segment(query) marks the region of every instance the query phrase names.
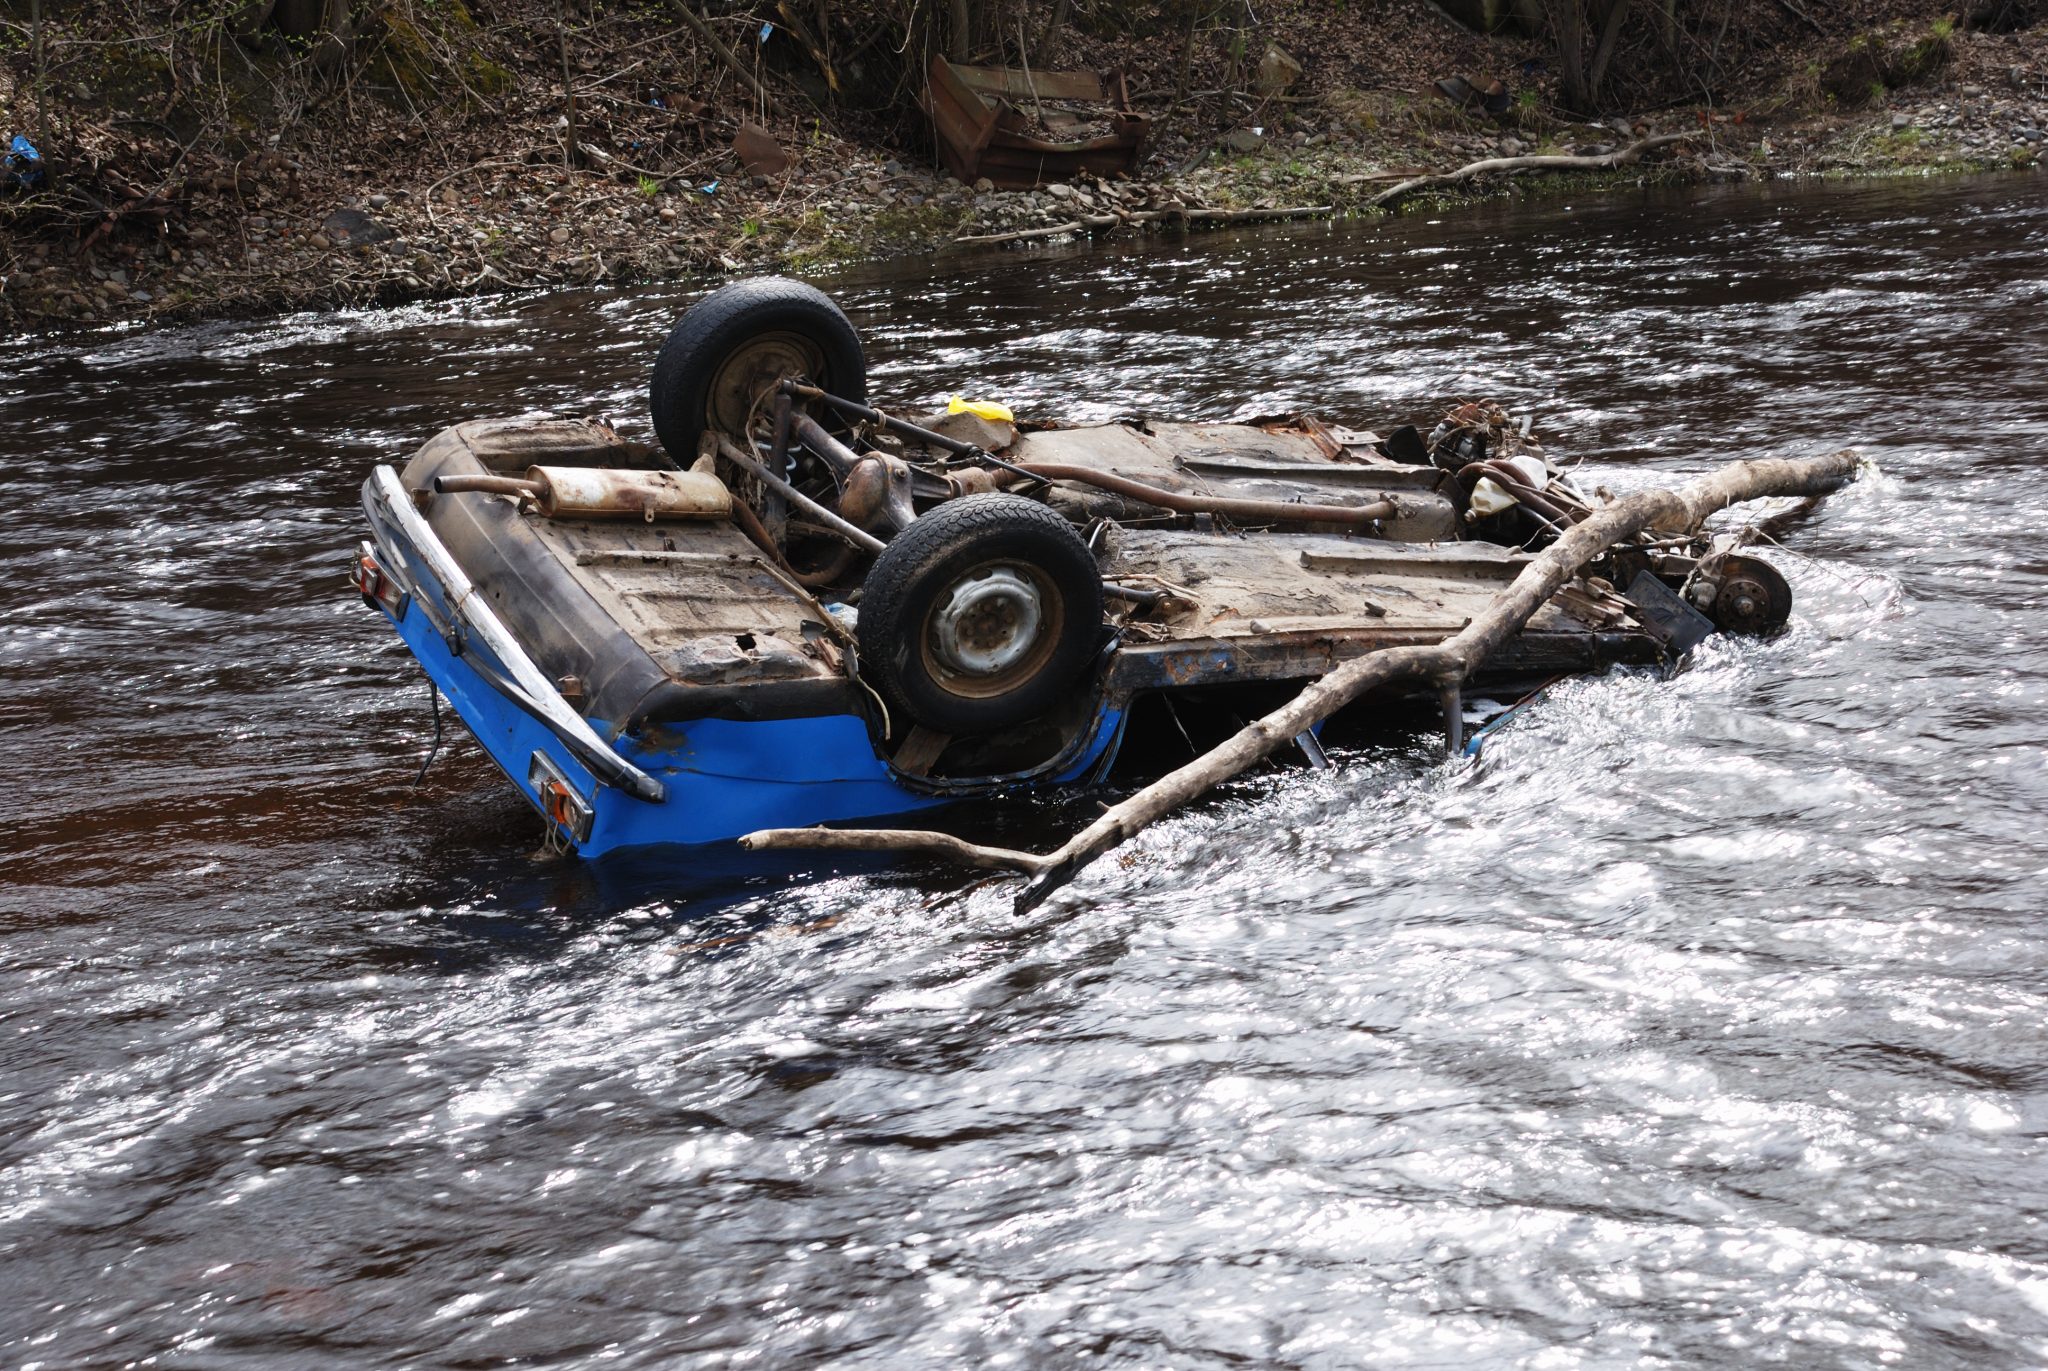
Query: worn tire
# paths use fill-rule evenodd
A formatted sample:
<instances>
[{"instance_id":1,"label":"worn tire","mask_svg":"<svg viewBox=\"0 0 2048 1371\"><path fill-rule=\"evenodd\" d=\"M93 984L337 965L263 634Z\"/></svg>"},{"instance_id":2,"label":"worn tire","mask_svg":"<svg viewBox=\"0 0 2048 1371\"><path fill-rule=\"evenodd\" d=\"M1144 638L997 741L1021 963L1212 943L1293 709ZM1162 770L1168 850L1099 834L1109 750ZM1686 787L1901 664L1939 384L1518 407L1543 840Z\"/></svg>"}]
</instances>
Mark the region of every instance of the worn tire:
<instances>
[{"instance_id":1,"label":"worn tire","mask_svg":"<svg viewBox=\"0 0 2048 1371\"><path fill-rule=\"evenodd\" d=\"M988 732L1043 715L1063 698L1090 663L1100 639L1103 610L1102 580L1092 554L1068 520L1043 505L1011 494L981 494L950 500L917 519L881 552L866 579L856 625L861 668L891 702L915 722L955 736ZM963 670L962 655L977 663Z\"/></svg>"},{"instance_id":2,"label":"worn tire","mask_svg":"<svg viewBox=\"0 0 2048 1371\"><path fill-rule=\"evenodd\" d=\"M839 397L866 402L865 359L856 329L828 296L808 285L791 279L770 277L737 282L718 288L687 310L674 326L656 358L650 385L651 416L661 443L675 459L686 464L694 459L699 436L708 426L742 439L746 392L757 390L760 379L801 369L808 380ZM816 416L829 427L844 427L823 414Z\"/></svg>"}]
</instances>

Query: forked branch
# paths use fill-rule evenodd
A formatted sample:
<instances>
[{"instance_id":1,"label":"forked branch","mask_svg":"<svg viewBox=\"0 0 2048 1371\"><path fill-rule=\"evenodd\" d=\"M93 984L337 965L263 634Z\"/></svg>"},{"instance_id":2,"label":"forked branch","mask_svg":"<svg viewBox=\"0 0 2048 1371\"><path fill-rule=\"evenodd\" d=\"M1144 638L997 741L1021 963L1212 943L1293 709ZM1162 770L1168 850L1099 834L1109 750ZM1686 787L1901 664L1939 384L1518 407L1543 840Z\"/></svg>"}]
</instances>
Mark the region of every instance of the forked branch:
<instances>
[{"instance_id":1,"label":"forked branch","mask_svg":"<svg viewBox=\"0 0 2048 1371\"><path fill-rule=\"evenodd\" d=\"M1508 174L1523 171L1605 170L1633 164L1649 151L1679 142L1691 135L1684 132L1647 137L1610 153L1593 155L1541 154L1483 159L1448 172L1427 174L1400 182L1373 196L1366 204L1373 208L1383 207L1418 191L1492 174Z\"/></svg>"},{"instance_id":2,"label":"forked branch","mask_svg":"<svg viewBox=\"0 0 2048 1371\"><path fill-rule=\"evenodd\" d=\"M1611 547L1647 531L1682 534L1697 530L1709 516L1731 505L1771 496L1822 496L1853 479L1860 459L1852 449L1813 459L1761 459L1737 462L1675 490L1652 489L1625 495L1591 514L1527 564L1504 592L1459 632L1435 645L1386 649L1352 660L1306 687L1287 704L1246 726L1230 739L1116 804L1054 852L1043 855L967 843L950 835L900 830L777 829L753 833L739 840L747 848L928 851L983 867L1017 869L1032 876L1016 901L1020 910L1030 909L1074 877L1087 863L1167 814L1253 765L1371 690L1407 681L1450 688L1467 681L1508 638L1519 632L1553 595Z\"/></svg>"}]
</instances>

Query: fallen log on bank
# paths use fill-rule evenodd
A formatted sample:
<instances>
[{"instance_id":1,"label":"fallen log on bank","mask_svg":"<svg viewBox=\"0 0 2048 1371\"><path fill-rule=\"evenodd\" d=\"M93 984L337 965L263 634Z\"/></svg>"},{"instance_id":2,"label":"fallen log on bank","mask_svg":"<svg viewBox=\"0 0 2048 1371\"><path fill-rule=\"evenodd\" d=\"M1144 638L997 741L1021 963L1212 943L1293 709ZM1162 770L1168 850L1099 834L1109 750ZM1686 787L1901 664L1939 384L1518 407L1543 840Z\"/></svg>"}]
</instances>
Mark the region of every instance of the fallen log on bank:
<instances>
[{"instance_id":1,"label":"fallen log on bank","mask_svg":"<svg viewBox=\"0 0 2048 1371\"><path fill-rule=\"evenodd\" d=\"M1513 173L1523 171L1605 170L1633 164L1647 152L1679 142L1692 135L1684 132L1647 137L1610 153L1593 155L1539 154L1482 159L1448 172L1420 175L1398 183L1370 198L1366 203L1368 208L1383 208L1420 190L1455 183L1485 175Z\"/></svg>"},{"instance_id":2,"label":"fallen log on bank","mask_svg":"<svg viewBox=\"0 0 2048 1371\"><path fill-rule=\"evenodd\" d=\"M1628 494L1597 510L1529 562L1487 610L1441 644L1384 649L1350 661L1306 687L1291 702L1248 725L1220 745L1113 806L1054 852L1045 855L968 843L950 835L915 831L805 828L760 830L739 840L749 850L810 848L928 852L990 868L1010 868L1032 875L1016 902L1019 912L1030 909L1073 878L1086 864L1173 810L1252 766L1369 691L1402 682L1426 683L1444 692L1448 712L1461 686L1507 638L1518 632L1557 592L1611 547L1643 533L1690 534L1713 514L1732 505L1773 496L1818 497L1854 478L1860 459L1852 449L1813 459L1759 459L1735 463L1674 490L1655 489Z\"/></svg>"},{"instance_id":3,"label":"fallen log on bank","mask_svg":"<svg viewBox=\"0 0 2048 1371\"><path fill-rule=\"evenodd\" d=\"M1049 237L1128 224L1137 224L1179 219L1192 223L1254 223L1329 216L1337 211L1334 205L1277 208L1225 209L1176 207L1172 208L1087 215L1055 225L990 234L956 237L949 246L987 245Z\"/></svg>"},{"instance_id":4,"label":"fallen log on bank","mask_svg":"<svg viewBox=\"0 0 2048 1371\"><path fill-rule=\"evenodd\" d=\"M949 246L983 246L1053 237L1126 225L1178 220L1190 223L1248 223L1330 216L1339 208L1335 204L1278 208L1230 209L1169 207L1163 209L1084 214L1058 224L986 234L960 236L951 240ZM1383 208L1420 190L1493 174L1511 174L1522 171L1606 170L1634 164L1647 152L1688 139L1688 133L1654 135L1610 153L1595 155L1541 154L1483 159L1447 172L1410 175L1364 202L1365 209ZM1354 184L1387 176L1382 172L1337 177L1339 184Z\"/></svg>"}]
</instances>

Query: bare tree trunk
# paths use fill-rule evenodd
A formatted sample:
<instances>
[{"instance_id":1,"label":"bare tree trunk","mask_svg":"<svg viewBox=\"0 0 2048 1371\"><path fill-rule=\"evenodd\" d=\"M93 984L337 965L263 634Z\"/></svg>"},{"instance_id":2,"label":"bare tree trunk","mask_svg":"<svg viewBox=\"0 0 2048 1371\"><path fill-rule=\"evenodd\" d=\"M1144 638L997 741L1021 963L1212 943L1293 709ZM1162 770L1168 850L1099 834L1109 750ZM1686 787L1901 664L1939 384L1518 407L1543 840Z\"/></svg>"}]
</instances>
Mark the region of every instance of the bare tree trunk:
<instances>
[{"instance_id":1,"label":"bare tree trunk","mask_svg":"<svg viewBox=\"0 0 2048 1371\"><path fill-rule=\"evenodd\" d=\"M50 180L48 91L43 6L42 0L32 0L31 9L32 39L32 60L37 118L37 148L43 155L43 183L46 189Z\"/></svg>"},{"instance_id":2,"label":"bare tree trunk","mask_svg":"<svg viewBox=\"0 0 2048 1371\"><path fill-rule=\"evenodd\" d=\"M970 0L950 0L949 13L948 60L954 63L964 63L971 60L973 16Z\"/></svg>"},{"instance_id":3,"label":"bare tree trunk","mask_svg":"<svg viewBox=\"0 0 2048 1371\"><path fill-rule=\"evenodd\" d=\"M1201 14L1201 6L1197 0L1186 0L1188 7L1187 23L1180 54L1173 103L1176 107L1186 96L1191 84L1191 76L1198 24Z\"/></svg>"},{"instance_id":4,"label":"bare tree trunk","mask_svg":"<svg viewBox=\"0 0 2048 1371\"><path fill-rule=\"evenodd\" d=\"M1039 46L1042 54L1051 51L1054 40L1066 21L1070 7L1070 0L1057 0L1050 18L1040 38Z\"/></svg>"},{"instance_id":5,"label":"bare tree trunk","mask_svg":"<svg viewBox=\"0 0 2048 1371\"><path fill-rule=\"evenodd\" d=\"M557 0L558 41L565 100L566 136L563 150L565 171L574 171L579 161L579 135L577 111L570 57L568 29L566 19L566 7L562 0Z\"/></svg>"},{"instance_id":6,"label":"bare tree trunk","mask_svg":"<svg viewBox=\"0 0 2048 1371\"><path fill-rule=\"evenodd\" d=\"M1574 110L1584 111L1590 104L1586 86L1585 41L1585 18L1582 6L1584 0L1551 0L1549 7L1566 101Z\"/></svg>"},{"instance_id":7,"label":"bare tree trunk","mask_svg":"<svg viewBox=\"0 0 2048 1371\"><path fill-rule=\"evenodd\" d=\"M1609 0L1596 52L1586 78L1588 99L1597 105L1620 33L1631 6L1631 0Z\"/></svg>"},{"instance_id":8,"label":"bare tree trunk","mask_svg":"<svg viewBox=\"0 0 2048 1371\"><path fill-rule=\"evenodd\" d=\"M1067 882L1094 858L1280 748L1370 690L1403 682L1424 682L1444 690L1461 684L1583 568L1612 546L1647 531L1689 533L1723 507L1768 496L1824 494L1852 480L1860 459L1853 450L1805 460L1761 459L1735 463L1674 491L1657 489L1628 494L1587 517L1526 565L1507 589L1463 629L1437 645L1387 649L1354 659L1307 687L1285 706L1253 722L1227 741L1120 802L1050 855L968 844L944 834L920 845L913 833L889 829L873 837L859 830L768 830L740 839L749 849L816 847L936 851L983 866L1007 866L1033 874L1017 901L1019 910L1030 909Z\"/></svg>"}]
</instances>

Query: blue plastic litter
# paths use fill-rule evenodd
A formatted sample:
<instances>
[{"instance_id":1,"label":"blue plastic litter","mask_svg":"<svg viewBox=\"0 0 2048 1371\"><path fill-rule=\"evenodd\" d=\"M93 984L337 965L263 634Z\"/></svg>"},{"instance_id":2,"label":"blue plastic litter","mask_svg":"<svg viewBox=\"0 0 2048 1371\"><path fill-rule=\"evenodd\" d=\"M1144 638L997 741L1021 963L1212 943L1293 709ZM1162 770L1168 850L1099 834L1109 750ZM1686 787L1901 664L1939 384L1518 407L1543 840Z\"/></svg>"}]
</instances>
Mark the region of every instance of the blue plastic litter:
<instances>
[{"instance_id":1,"label":"blue plastic litter","mask_svg":"<svg viewBox=\"0 0 2048 1371\"><path fill-rule=\"evenodd\" d=\"M44 174L42 154L25 136L14 135L5 158L5 176L0 178L0 183L10 187L29 188L41 183Z\"/></svg>"},{"instance_id":2,"label":"blue plastic litter","mask_svg":"<svg viewBox=\"0 0 2048 1371\"><path fill-rule=\"evenodd\" d=\"M701 192L707 195L715 194L718 190L721 183L717 179L703 185L698 188Z\"/></svg>"},{"instance_id":3,"label":"blue plastic litter","mask_svg":"<svg viewBox=\"0 0 2048 1371\"><path fill-rule=\"evenodd\" d=\"M773 24L769 22L764 22L761 26L758 37L759 43L763 44L767 43L774 30Z\"/></svg>"}]
</instances>

